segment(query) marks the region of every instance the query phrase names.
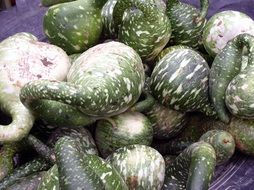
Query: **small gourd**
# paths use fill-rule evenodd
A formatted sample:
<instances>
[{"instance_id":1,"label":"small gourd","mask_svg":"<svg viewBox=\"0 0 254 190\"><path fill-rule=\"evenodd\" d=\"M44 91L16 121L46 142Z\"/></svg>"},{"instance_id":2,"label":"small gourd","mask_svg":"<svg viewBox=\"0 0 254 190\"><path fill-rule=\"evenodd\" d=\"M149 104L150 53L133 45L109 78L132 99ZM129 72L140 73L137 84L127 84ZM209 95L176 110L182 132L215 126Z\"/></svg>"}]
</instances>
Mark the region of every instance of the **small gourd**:
<instances>
[{"instance_id":1,"label":"small gourd","mask_svg":"<svg viewBox=\"0 0 254 190\"><path fill-rule=\"evenodd\" d=\"M207 0L200 0L201 8L200 12L194 7L185 3L180 2L180 0L168 0L167 3L167 8L166 13L170 20L172 28L172 35L170 39L170 44L176 45L180 44L188 46L194 48L198 48L199 45L202 44L202 34L206 21L206 17L205 19L208 9L209 5L209 1Z\"/></svg>"},{"instance_id":2,"label":"small gourd","mask_svg":"<svg viewBox=\"0 0 254 190\"><path fill-rule=\"evenodd\" d=\"M203 33L203 43L206 50L210 55L214 57L226 46L227 42L231 40L237 36L238 35L244 33L248 33L252 35L254 35L254 21L247 15L241 12L229 10L225 11L224 11L214 14L209 20L206 24Z\"/></svg>"},{"instance_id":3,"label":"small gourd","mask_svg":"<svg viewBox=\"0 0 254 190\"><path fill-rule=\"evenodd\" d=\"M209 89L211 100L213 104L219 118L225 123L229 123L230 119L230 113L238 117L243 118L254 119L254 112L253 107L254 103L253 88L254 83L253 82L254 72L253 68L254 60L254 37L248 34L240 34L230 41L228 43L223 49L215 58L211 68L209 84ZM247 66L242 67L242 61L243 57L242 52L244 47L247 47L248 53L248 62Z\"/></svg>"},{"instance_id":4,"label":"small gourd","mask_svg":"<svg viewBox=\"0 0 254 190\"><path fill-rule=\"evenodd\" d=\"M21 101L28 107L33 107L35 102L39 100L53 100L57 102L60 102L78 109L85 115L90 118L97 118L108 117L119 114L125 111L135 104L141 94L145 78L143 64L138 54L131 48L119 42L107 42L109 43L100 44L91 48L82 54L72 65L67 76L67 82L47 80L39 80L29 83L22 88L20 95Z\"/></svg>"},{"instance_id":5,"label":"small gourd","mask_svg":"<svg viewBox=\"0 0 254 190\"><path fill-rule=\"evenodd\" d=\"M105 32L112 36L116 36L120 42L124 43L135 49L144 61L150 61L154 59L158 54L165 46L168 42L171 34L171 26L169 20L165 14L164 7L164 3L159 0L150 0L146 1L136 0L109 0L104 6L102 10L102 14L104 25L106 31Z\"/></svg>"}]
</instances>

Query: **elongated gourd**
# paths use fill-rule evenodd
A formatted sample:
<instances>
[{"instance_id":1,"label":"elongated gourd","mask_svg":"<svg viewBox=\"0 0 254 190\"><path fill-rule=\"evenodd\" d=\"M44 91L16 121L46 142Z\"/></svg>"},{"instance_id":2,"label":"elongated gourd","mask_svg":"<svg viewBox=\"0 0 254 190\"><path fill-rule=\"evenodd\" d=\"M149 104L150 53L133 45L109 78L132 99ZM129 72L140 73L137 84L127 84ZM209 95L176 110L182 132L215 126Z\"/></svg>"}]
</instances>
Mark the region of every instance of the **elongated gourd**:
<instances>
[{"instance_id":1,"label":"elongated gourd","mask_svg":"<svg viewBox=\"0 0 254 190\"><path fill-rule=\"evenodd\" d=\"M138 100L143 88L145 77L142 62L138 54L131 48L119 42L107 42L109 43L100 44L83 53L72 65L67 77L67 82L44 80L39 80L31 82L22 88L20 95L22 103L28 107L32 106L34 101L41 100L52 100L73 106L79 110L84 114L95 118L106 117L119 114L125 111L133 105Z\"/></svg>"}]
</instances>

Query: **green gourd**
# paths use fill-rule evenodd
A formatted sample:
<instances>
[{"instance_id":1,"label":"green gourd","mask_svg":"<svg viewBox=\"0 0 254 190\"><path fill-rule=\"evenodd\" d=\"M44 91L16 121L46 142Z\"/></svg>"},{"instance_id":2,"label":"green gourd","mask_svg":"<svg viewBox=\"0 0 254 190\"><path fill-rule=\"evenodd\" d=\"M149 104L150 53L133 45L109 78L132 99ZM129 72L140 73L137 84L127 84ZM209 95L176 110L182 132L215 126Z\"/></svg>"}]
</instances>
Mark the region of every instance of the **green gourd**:
<instances>
[{"instance_id":1,"label":"green gourd","mask_svg":"<svg viewBox=\"0 0 254 190\"><path fill-rule=\"evenodd\" d=\"M100 152L104 158L105 158L112 153L117 149L127 145L136 144L150 145L152 143L153 135L153 129L151 123L148 118L144 115L138 112L126 112L110 118L106 118L98 121L96 128L95 135L95 141Z\"/></svg>"},{"instance_id":2,"label":"green gourd","mask_svg":"<svg viewBox=\"0 0 254 190\"><path fill-rule=\"evenodd\" d=\"M47 80L39 80L28 83L27 85L23 87L20 93L20 97L23 104L30 108L36 100L52 100L69 105L80 110L83 114L92 119L96 119L104 117L108 117L119 114L125 111L135 104L141 94L145 78L143 64L138 54L131 48L119 42L107 42L109 43L100 44L84 52L72 65L67 76L67 82Z\"/></svg>"},{"instance_id":3,"label":"green gourd","mask_svg":"<svg viewBox=\"0 0 254 190\"><path fill-rule=\"evenodd\" d=\"M151 76L150 87L153 95L156 100L161 104L172 109L179 111L186 112L199 111L204 113L208 115L214 115L215 113L209 101L208 82L209 75L210 69L206 61L200 54L193 50L189 48L184 48L180 47L174 49L167 54L157 62Z\"/></svg>"},{"instance_id":4,"label":"green gourd","mask_svg":"<svg viewBox=\"0 0 254 190\"><path fill-rule=\"evenodd\" d=\"M43 176L39 184L38 183L38 187L37 190L48 190L52 189L57 190L61 189L59 188L59 184L58 169L58 168L56 164L54 165L47 171L46 172Z\"/></svg>"},{"instance_id":5,"label":"green gourd","mask_svg":"<svg viewBox=\"0 0 254 190\"><path fill-rule=\"evenodd\" d=\"M169 164L166 169L164 184L162 190L180 189L187 189L191 190L204 189L208 189L210 183L215 169L216 160L216 156L214 148L209 144L205 142L197 142L192 144L187 148L179 155L176 158L176 159Z\"/></svg>"},{"instance_id":6,"label":"green gourd","mask_svg":"<svg viewBox=\"0 0 254 190\"><path fill-rule=\"evenodd\" d=\"M254 75L253 65L254 63L253 57L254 59L254 37L248 34L240 34L228 43L222 50L215 58L211 68L209 84L209 89L211 100L219 118L225 123L229 123L230 119L230 113L237 117L253 119L254 118L253 111L254 99L252 87L253 85L252 79ZM243 47L247 47L248 51L248 65L242 68L242 64L243 54L242 56Z\"/></svg>"},{"instance_id":7,"label":"green gourd","mask_svg":"<svg viewBox=\"0 0 254 190\"><path fill-rule=\"evenodd\" d=\"M43 20L43 29L46 36L51 43L56 45L64 49L68 54L79 53L84 52L84 51L98 43L102 30L102 21L100 12L103 5L104 5L105 1L99 0L75 0L77 1L68 2L55 5L50 7L45 14Z\"/></svg>"},{"instance_id":8,"label":"green gourd","mask_svg":"<svg viewBox=\"0 0 254 190\"><path fill-rule=\"evenodd\" d=\"M39 79L64 80L70 67L69 59L66 53L58 47L43 42L39 42L36 37L28 33L18 33L7 38L0 43L0 106L3 112L4 112L13 119L8 125L0 125L0 142L15 141L21 140L23 138L28 134L34 122L35 117L31 111L29 110L20 102L19 95L20 90L27 82Z\"/></svg>"},{"instance_id":9,"label":"green gourd","mask_svg":"<svg viewBox=\"0 0 254 190\"><path fill-rule=\"evenodd\" d=\"M176 45L180 44L188 46L194 48L198 48L199 45L202 44L202 34L206 21L206 17L205 19L208 9L209 5L209 1L207 0L200 0L201 8L200 12L194 7L185 3L180 2L180 0L168 0L167 3L167 8L166 13L170 20L172 28L172 35L170 39L170 44Z\"/></svg>"},{"instance_id":10,"label":"green gourd","mask_svg":"<svg viewBox=\"0 0 254 190\"><path fill-rule=\"evenodd\" d=\"M161 154L160 154L154 149L148 146L144 145L129 145L120 148L107 157L106 161L112 165L121 175L124 180L128 186L128 189L144 189L148 190L157 189L161 189L164 180L165 170L165 162Z\"/></svg>"},{"instance_id":11,"label":"green gourd","mask_svg":"<svg viewBox=\"0 0 254 190\"><path fill-rule=\"evenodd\" d=\"M171 33L171 27L170 22L163 10L163 3L159 0L151 0L147 1L137 0L109 0L104 6L102 10L102 15L106 32L106 33L110 33L111 36L117 36L118 40L128 45L137 51L143 60L148 61L152 61L164 47L168 43Z\"/></svg>"}]
</instances>

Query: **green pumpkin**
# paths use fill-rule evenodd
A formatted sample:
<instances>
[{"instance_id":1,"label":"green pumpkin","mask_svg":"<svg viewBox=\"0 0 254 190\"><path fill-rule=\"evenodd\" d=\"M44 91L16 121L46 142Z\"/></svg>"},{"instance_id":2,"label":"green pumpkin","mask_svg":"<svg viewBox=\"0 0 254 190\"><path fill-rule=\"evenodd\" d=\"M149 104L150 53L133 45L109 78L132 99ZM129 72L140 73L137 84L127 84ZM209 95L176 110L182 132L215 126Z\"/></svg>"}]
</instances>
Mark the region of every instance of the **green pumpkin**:
<instances>
[{"instance_id":1,"label":"green pumpkin","mask_svg":"<svg viewBox=\"0 0 254 190\"><path fill-rule=\"evenodd\" d=\"M206 21L206 17L205 19L208 9L209 5L209 1L207 0L200 0L201 8L200 12L199 10L198 10L194 7L188 4L180 2L180 0L168 0L167 3L167 8L166 13L170 20L172 28L172 35L170 39L170 44L173 45L177 45L179 44L188 46L197 49L200 44L202 44L202 34Z\"/></svg>"}]
</instances>

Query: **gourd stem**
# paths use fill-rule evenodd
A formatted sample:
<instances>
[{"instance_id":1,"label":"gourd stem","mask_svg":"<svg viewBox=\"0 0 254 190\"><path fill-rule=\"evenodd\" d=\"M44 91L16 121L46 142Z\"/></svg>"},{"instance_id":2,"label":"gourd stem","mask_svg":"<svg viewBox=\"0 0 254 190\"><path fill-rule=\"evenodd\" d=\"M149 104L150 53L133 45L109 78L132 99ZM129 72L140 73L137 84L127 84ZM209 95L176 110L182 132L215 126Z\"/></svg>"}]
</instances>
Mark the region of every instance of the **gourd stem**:
<instances>
[{"instance_id":1,"label":"gourd stem","mask_svg":"<svg viewBox=\"0 0 254 190\"><path fill-rule=\"evenodd\" d=\"M209 0L200 0L200 6L201 8L200 13L200 17L201 19L205 19L206 16L208 11L209 5Z\"/></svg>"},{"instance_id":2,"label":"gourd stem","mask_svg":"<svg viewBox=\"0 0 254 190\"><path fill-rule=\"evenodd\" d=\"M144 91L143 92L143 93L145 97L145 99L141 101L136 103L134 106L130 108L130 111L141 112L145 112L150 111L150 109L154 106L155 102L155 100L152 95L151 95L148 93Z\"/></svg>"}]
</instances>

